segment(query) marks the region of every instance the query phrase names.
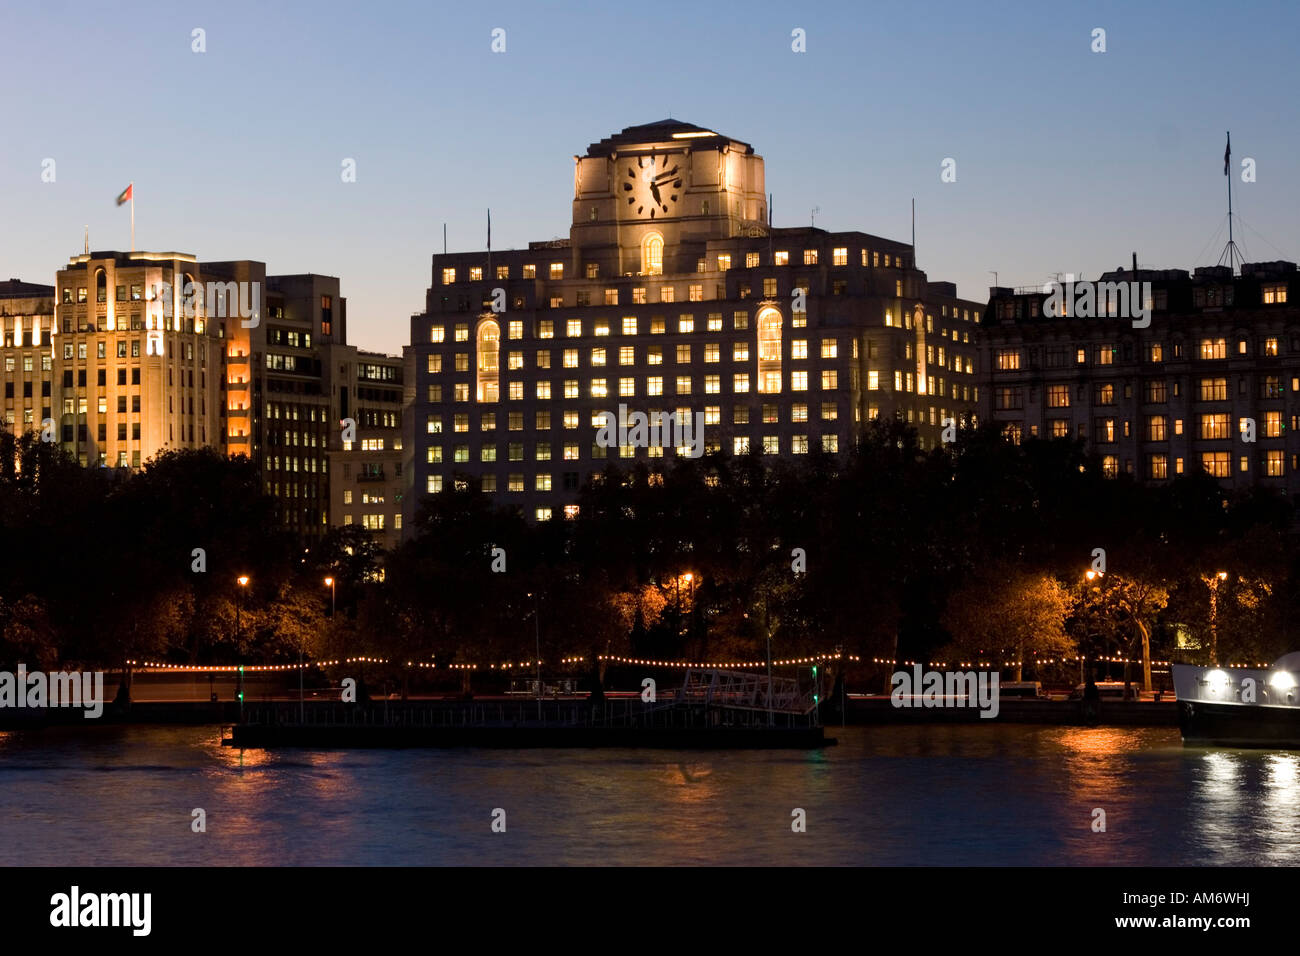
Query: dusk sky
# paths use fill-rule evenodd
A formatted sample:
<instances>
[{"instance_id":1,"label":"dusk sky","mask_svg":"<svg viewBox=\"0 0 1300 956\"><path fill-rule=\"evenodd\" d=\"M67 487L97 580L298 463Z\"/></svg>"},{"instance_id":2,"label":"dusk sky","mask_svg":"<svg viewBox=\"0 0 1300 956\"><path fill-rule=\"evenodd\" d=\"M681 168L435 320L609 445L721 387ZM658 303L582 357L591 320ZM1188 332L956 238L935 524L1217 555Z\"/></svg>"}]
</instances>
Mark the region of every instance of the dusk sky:
<instances>
[{"instance_id":1,"label":"dusk sky","mask_svg":"<svg viewBox=\"0 0 1300 956\"><path fill-rule=\"evenodd\" d=\"M398 353L408 340L410 315L421 310L445 221L450 252L483 248L485 209L491 206L495 249L569 235L574 154L623 127L674 117L747 141L764 157L777 226L816 225L909 239L911 197L917 204L917 264L934 280L956 281L960 295L984 301L995 268L1002 285L1039 285L1059 271L1094 277L1137 256L1143 267L1185 268L1217 262L1226 238L1225 130L1232 130L1235 201L1245 228L1237 233L1250 261L1300 258L1295 108L1297 9L1287 4L971 3L477 3L141 3L128 6L50 1L6 8L0 75L6 131L0 151L0 277L52 284L56 270L81 251L86 224L92 250L129 249L129 213L113 197L135 182L137 248L190 252L203 259L257 258L273 273L315 272L339 276L349 304L349 340L362 347ZM1256 159L1258 182L1241 183L1241 159ZM491 30L506 29L506 53L491 53ZM955 158L957 182L940 182L940 164ZM807 53L791 52L793 29L806 30ZM339 178L344 158L356 159L357 182ZM1090 52L1096 27L1105 28L1107 53ZM206 53L191 52L194 28L206 30ZM55 159L56 182L41 182L45 159Z\"/></svg>"}]
</instances>

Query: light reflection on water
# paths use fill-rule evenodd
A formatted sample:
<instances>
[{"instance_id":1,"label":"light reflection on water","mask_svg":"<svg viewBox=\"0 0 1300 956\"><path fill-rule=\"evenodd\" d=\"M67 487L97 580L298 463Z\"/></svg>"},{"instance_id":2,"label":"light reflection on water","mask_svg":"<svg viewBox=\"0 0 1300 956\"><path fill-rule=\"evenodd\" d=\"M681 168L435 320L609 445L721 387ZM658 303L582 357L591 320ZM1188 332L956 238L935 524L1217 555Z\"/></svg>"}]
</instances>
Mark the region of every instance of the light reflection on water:
<instances>
[{"instance_id":1,"label":"light reflection on water","mask_svg":"<svg viewBox=\"0 0 1300 956\"><path fill-rule=\"evenodd\" d=\"M217 727L144 727L0 734L0 864L405 865L438 864L697 864L1078 865L1300 865L1300 753L1184 748L1175 729L1036 727L978 724L830 729L842 744L824 751L708 752L605 750L236 751L221 747ZM191 833L191 809L207 811L207 834ZM791 832L792 809L807 811L807 833ZM494 808L506 809L507 833L489 830ZM1092 831L1094 808L1106 812L1106 833Z\"/></svg>"}]
</instances>

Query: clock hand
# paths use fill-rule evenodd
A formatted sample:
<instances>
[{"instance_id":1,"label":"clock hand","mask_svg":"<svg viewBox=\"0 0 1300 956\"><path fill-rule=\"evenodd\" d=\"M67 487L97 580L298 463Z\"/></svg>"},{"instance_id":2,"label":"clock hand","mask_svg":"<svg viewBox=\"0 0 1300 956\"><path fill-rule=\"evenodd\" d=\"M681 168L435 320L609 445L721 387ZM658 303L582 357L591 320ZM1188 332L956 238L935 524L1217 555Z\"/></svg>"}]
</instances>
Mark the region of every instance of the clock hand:
<instances>
[{"instance_id":1,"label":"clock hand","mask_svg":"<svg viewBox=\"0 0 1300 956\"><path fill-rule=\"evenodd\" d=\"M659 183L656 181L651 181L649 188L653 197L658 204L662 205L662 199L659 190Z\"/></svg>"}]
</instances>

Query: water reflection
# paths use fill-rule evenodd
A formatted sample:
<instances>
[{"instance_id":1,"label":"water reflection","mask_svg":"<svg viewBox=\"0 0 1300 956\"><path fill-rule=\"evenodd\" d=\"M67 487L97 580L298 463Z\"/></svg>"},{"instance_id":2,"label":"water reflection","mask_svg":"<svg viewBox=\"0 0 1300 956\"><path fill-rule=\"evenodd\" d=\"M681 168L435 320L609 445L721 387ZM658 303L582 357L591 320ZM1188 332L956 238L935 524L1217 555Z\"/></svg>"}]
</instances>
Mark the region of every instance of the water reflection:
<instances>
[{"instance_id":1,"label":"water reflection","mask_svg":"<svg viewBox=\"0 0 1300 956\"><path fill-rule=\"evenodd\" d=\"M841 745L821 751L696 752L640 751L243 751L223 747L214 728L101 728L99 733L0 734L0 865L20 863L16 847L40 845L51 863L78 864L616 864L1159 865L1300 863L1300 754L1184 748L1175 729L1012 726L981 723L833 729ZM496 808L506 812L509 840L489 829ZM208 833L191 832L191 810L206 810ZM807 833L791 833L791 811L807 811ZM1092 829L1095 808L1106 810L1106 831Z\"/></svg>"}]
</instances>

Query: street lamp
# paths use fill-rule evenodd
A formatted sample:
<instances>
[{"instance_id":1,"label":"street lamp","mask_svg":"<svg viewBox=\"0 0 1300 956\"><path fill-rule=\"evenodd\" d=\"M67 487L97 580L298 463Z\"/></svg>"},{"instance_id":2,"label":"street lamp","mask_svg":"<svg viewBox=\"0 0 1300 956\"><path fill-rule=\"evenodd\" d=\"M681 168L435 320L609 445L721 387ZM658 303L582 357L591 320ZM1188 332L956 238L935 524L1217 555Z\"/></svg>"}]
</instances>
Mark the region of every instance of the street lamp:
<instances>
[{"instance_id":1,"label":"street lamp","mask_svg":"<svg viewBox=\"0 0 1300 956\"><path fill-rule=\"evenodd\" d=\"M540 723L542 719L542 687L540 671L541 658L540 653L540 633L539 598L537 594L531 592L526 595L534 600L535 639L536 645L536 677L538 718Z\"/></svg>"},{"instance_id":2,"label":"street lamp","mask_svg":"<svg viewBox=\"0 0 1300 956\"><path fill-rule=\"evenodd\" d=\"M242 614L243 592L250 580L247 575L241 575L236 578L240 589L238 593L236 605L237 613L237 649L242 643ZM239 670L238 685L238 692L240 721L242 724L244 695L243 678L243 670L242 665Z\"/></svg>"},{"instance_id":3,"label":"street lamp","mask_svg":"<svg viewBox=\"0 0 1300 956\"><path fill-rule=\"evenodd\" d=\"M331 618L333 618L335 614L335 579L331 575L324 578L324 585L331 589Z\"/></svg>"}]
</instances>

